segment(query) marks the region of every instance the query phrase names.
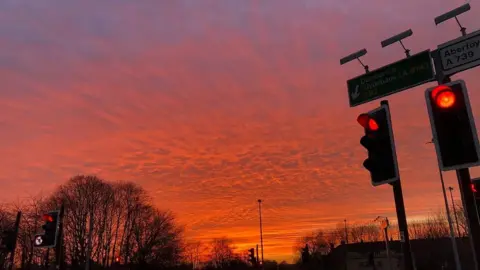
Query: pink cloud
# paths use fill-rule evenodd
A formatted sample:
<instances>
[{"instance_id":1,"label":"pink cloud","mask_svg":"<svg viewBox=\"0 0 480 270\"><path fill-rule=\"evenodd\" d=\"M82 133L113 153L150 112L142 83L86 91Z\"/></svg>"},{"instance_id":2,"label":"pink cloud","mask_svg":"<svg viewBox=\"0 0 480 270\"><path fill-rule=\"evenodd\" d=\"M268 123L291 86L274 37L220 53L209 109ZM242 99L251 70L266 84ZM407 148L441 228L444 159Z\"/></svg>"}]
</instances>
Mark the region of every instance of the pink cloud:
<instances>
[{"instance_id":1,"label":"pink cloud","mask_svg":"<svg viewBox=\"0 0 480 270\"><path fill-rule=\"evenodd\" d=\"M364 47L368 48L367 62L373 69L404 57L400 48L380 48L380 40L412 27L415 35L406 42L413 52L423 50L459 35L455 25L434 26L433 17L453 7L453 3L445 1L410 2L386 1L349 1L342 3L331 1L276 1L216 1L204 2L176 1L169 4L156 2L86 1L71 3L12 1L3 3L0 13L0 40L5 49L0 52L0 126L0 157L4 170L0 178L2 199L12 200L38 189L49 191L76 173L95 173L109 180L133 180L148 189L159 207L172 209L189 229L187 236L204 239L225 235L235 238L241 248L258 242L256 199L265 198L266 257L289 259L296 237L306 230L332 226L346 218L350 220L373 218L379 214L395 217L390 187L371 188L366 171L361 167L365 154L358 141L362 132L355 122L357 114L376 106L376 102L355 108L348 108L345 81L363 71L355 62L341 67L338 62L342 56ZM390 97L405 197L408 214L417 215L442 206L434 153L425 143L431 136L423 102L423 86ZM476 22L474 10L462 17L462 22L473 30ZM470 70L463 75L471 89L478 88L479 82ZM472 106L480 105L480 96L471 91ZM456 185L452 175L447 174L447 184ZM432 7L431 14L425 14L426 7Z\"/></svg>"}]
</instances>

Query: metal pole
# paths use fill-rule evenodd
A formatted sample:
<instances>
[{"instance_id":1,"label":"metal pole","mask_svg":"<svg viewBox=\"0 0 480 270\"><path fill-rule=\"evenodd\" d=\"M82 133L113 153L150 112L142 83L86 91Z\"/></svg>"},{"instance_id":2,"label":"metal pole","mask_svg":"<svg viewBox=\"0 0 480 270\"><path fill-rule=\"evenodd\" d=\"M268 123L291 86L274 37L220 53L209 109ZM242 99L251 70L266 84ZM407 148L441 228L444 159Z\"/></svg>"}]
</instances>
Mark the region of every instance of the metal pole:
<instances>
[{"instance_id":1,"label":"metal pole","mask_svg":"<svg viewBox=\"0 0 480 270\"><path fill-rule=\"evenodd\" d=\"M22 213L20 210L17 214L15 223L14 228L14 237L12 250L10 256L9 260L10 258L9 270L11 270L13 266L14 262L15 253L18 235L20 222L21 217Z\"/></svg>"},{"instance_id":2,"label":"metal pole","mask_svg":"<svg viewBox=\"0 0 480 270\"><path fill-rule=\"evenodd\" d=\"M59 225L58 232L57 241L55 249L55 253L56 257L55 261L56 265L56 269L63 269L63 258L62 260L63 252L63 228L64 222L63 224L64 216L64 203L62 203L61 206L59 216Z\"/></svg>"},{"instance_id":3,"label":"metal pole","mask_svg":"<svg viewBox=\"0 0 480 270\"><path fill-rule=\"evenodd\" d=\"M479 223L475 200L473 193L470 189L471 182L469 170L468 168L464 169L460 169L456 171L457 177L459 184L460 189L462 196L463 205L469 230L469 237L476 269L480 269L480 223Z\"/></svg>"},{"instance_id":4,"label":"metal pole","mask_svg":"<svg viewBox=\"0 0 480 270\"><path fill-rule=\"evenodd\" d=\"M473 193L470 189L471 181L469 170L468 168L456 170L457 178L459 184L459 188L462 199L465 215L469 230L469 236L471 248L473 255L475 265L475 269L480 270L480 226L475 200ZM434 60L434 65L436 69L441 70L441 65L440 58L438 50L431 51L431 55ZM439 85L446 83L451 82L450 76L441 76L437 75L437 81Z\"/></svg>"},{"instance_id":5,"label":"metal pole","mask_svg":"<svg viewBox=\"0 0 480 270\"><path fill-rule=\"evenodd\" d=\"M384 229L384 233L386 248L386 252L388 263L388 269L392 270L392 266L390 253L388 237L388 222L386 217L385 219L386 225Z\"/></svg>"},{"instance_id":6,"label":"metal pole","mask_svg":"<svg viewBox=\"0 0 480 270\"><path fill-rule=\"evenodd\" d=\"M406 216L401 183L400 176L399 179L391 184L393 188L394 198L395 204L400 237L400 241L403 242L402 247L403 256L404 260L404 270L415 270L411 250ZM389 106L388 100L382 100L379 104Z\"/></svg>"},{"instance_id":7,"label":"metal pole","mask_svg":"<svg viewBox=\"0 0 480 270\"><path fill-rule=\"evenodd\" d=\"M452 204L455 220L456 225L457 229L458 237L462 237L460 232L460 228L457 216L457 212L455 206L453 195L452 190L453 192L453 187L449 187L449 189L451 197Z\"/></svg>"},{"instance_id":8,"label":"metal pole","mask_svg":"<svg viewBox=\"0 0 480 270\"><path fill-rule=\"evenodd\" d=\"M344 219L345 229L345 236L346 244L348 244L348 236L347 225L347 221L348 220Z\"/></svg>"},{"instance_id":9,"label":"metal pole","mask_svg":"<svg viewBox=\"0 0 480 270\"><path fill-rule=\"evenodd\" d=\"M442 187L442 191L444 199L446 210L447 218L448 220L450 233L450 237L452 242L452 246L454 254L455 264L456 262L456 268L457 270L461 270L461 264L458 251L457 243L455 237L452 221L448 204L448 201L445 188L443 176L440 166L438 166L439 173Z\"/></svg>"},{"instance_id":10,"label":"metal pole","mask_svg":"<svg viewBox=\"0 0 480 270\"><path fill-rule=\"evenodd\" d=\"M403 197L403 194L401 184L401 179L392 183L394 196L398 222L400 237L401 242L403 242L402 247L404 262L404 270L413 270L415 269L413 261L412 256L409 237L408 232L408 228Z\"/></svg>"},{"instance_id":11,"label":"metal pole","mask_svg":"<svg viewBox=\"0 0 480 270\"><path fill-rule=\"evenodd\" d=\"M263 238L263 232L262 221L261 204L262 200L260 199L258 199L259 207L259 213L260 231L261 251L261 255L262 269L264 265L264 255Z\"/></svg>"},{"instance_id":12,"label":"metal pole","mask_svg":"<svg viewBox=\"0 0 480 270\"><path fill-rule=\"evenodd\" d=\"M50 248L47 248L45 254L45 268L48 269L49 267L49 258Z\"/></svg>"},{"instance_id":13,"label":"metal pole","mask_svg":"<svg viewBox=\"0 0 480 270\"><path fill-rule=\"evenodd\" d=\"M257 243L256 248L256 259L255 266L258 267L259 257L259 246Z\"/></svg>"}]
</instances>

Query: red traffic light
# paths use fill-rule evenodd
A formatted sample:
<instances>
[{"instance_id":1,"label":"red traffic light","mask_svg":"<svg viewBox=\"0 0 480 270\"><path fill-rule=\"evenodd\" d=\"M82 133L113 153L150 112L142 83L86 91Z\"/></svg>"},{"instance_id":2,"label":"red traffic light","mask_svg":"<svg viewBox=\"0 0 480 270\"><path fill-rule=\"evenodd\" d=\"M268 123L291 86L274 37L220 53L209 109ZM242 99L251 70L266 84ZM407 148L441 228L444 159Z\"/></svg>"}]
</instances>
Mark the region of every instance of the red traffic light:
<instances>
[{"instance_id":1,"label":"red traffic light","mask_svg":"<svg viewBox=\"0 0 480 270\"><path fill-rule=\"evenodd\" d=\"M452 107L455 103L456 99L455 94L452 89L448 86L444 85L439 85L441 86L436 87L431 93L432 98L434 99L435 103L438 107L446 109Z\"/></svg>"},{"instance_id":2,"label":"red traffic light","mask_svg":"<svg viewBox=\"0 0 480 270\"><path fill-rule=\"evenodd\" d=\"M474 185L472 182L471 187L472 192L477 193L477 191L475 187L475 183Z\"/></svg>"},{"instance_id":3,"label":"red traffic light","mask_svg":"<svg viewBox=\"0 0 480 270\"><path fill-rule=\"evenodd\" d=\"M44 214L42 217L43 221L48 222L53 222L54 219L53 218L50 214Z\"/></svg>"},{"instance_id":4,"label":"red traffic light","mask_svg":"<svg viewBox=\"0 0 480 270\"><path fill-rule=\"evenodd\" d=\"M378 123L372 118L367 114L363 113L365 114L361 114L357 117L357 121L361 126L370 131L375 131L379 129Z\"/></svg>"}]
</instances>

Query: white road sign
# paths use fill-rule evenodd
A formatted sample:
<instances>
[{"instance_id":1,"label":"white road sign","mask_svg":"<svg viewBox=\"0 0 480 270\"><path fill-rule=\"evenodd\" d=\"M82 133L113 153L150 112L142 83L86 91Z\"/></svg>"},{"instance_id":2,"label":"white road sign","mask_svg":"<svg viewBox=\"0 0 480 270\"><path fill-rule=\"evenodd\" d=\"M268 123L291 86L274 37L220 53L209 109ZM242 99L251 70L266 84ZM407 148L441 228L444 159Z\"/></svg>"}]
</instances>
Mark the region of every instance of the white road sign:
<instances>
[{"instance_id":1,"label":"white road sign","mask_svg":"<svg viewBox=\"0 0 480 270\"><path fill-rule=\"evenodd\" d=\"M440 45L438 45L438 49L444 75L451 75L470 68L480 65L480 31L476 31L465 36L448 42Z\"/></svg>"},{"instance_id":2,"label":"white road sign","mask_svg":"<svg viewBox=\"0 0 480 270\"><path fill-rule=\"evenodd\" d=\"M37 245L37 246L42 244L43 243L43 239L42 236L37 236L35 239L35 245Z\"/></svg>"}]
</instances>

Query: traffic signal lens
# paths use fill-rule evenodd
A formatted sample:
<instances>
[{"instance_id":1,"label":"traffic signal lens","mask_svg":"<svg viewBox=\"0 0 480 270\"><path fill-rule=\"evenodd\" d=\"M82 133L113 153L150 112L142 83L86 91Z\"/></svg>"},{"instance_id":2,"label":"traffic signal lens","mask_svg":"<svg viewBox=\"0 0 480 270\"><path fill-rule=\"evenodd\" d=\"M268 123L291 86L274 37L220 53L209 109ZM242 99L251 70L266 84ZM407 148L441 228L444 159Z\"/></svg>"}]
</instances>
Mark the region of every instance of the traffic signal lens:
<instances>
[{"instance_id":1,"label":"traffic signal lens","mask_svg":"<svg viewBox=\"0 0 480 270\"><path fill-rule=\"evenodd\" d=\"M370 131L375 131L379 129L378 123L372 118L367 114L362 114L357 117L357 121L361 126Z\"/></svg>"},{"instance_id":2,"label":"traffic signal lens","mask_svg":"<svg viewBox=\"0 0 480 270\"><path fill-rule=\"evenodd\" d=\"M475 183L474 185L472 182L471 187L472 192L476 193L477 191L475 187Z\"/></svg>"},{"instance_id":3,"label":"traffic signal lens","mask_svg":"<svg viewBox=\"0 0 480 270\"><path fill-rule=\"evenodd\" d=\"M445 85L441 85L437 87L431 92L431 97L435 100L435 104L439 107L444 109L452 107L455 104L456 98L454 93L450 87Z\"/></svg>"},{"instance_id":4,"label":"traffic signal lens","mask_svg":"<svg viewBox=\"0 0 480 270\"><path fill-rule=\"evenodd\" d=\"M44 214L43 216L43 220L46 222L53 222L53 218L52 216L48 214Z\"/></svg>"},{"instance_id":5,"label":"traffic signal lens","mask_svg":"<svg viewBox=\"0 0 480 270\"><path fill-rule=\"evenodd\" d=\"M367 125L370 118L368 115L369 114L361 114L357 117L357 121L362 127L367 128Z\"/></svg>"},{"instance_id":6,"label":"traffic signal lens","mask_svg":"<svg viewBox=\"0 0 480 270\"><path fill-rule=\"evenodd\" d=\"M455 102L455 94L451 91L445 90L447 91L443 91L438 94L436 100L436 104L441 108L449 108L453 106Z\"/></svg>"},{"instance_id":7,"label":"traffic signal lens","mask_svg":"<svg viewBox=\"0 0 480 270\"><path fill-rule=\"evenodd\" d=\"M375 131L379 129L379 127L377 123L374 119L370 118L368 122L368 129L372 131Z\"/></svg>"}]
</instances>

